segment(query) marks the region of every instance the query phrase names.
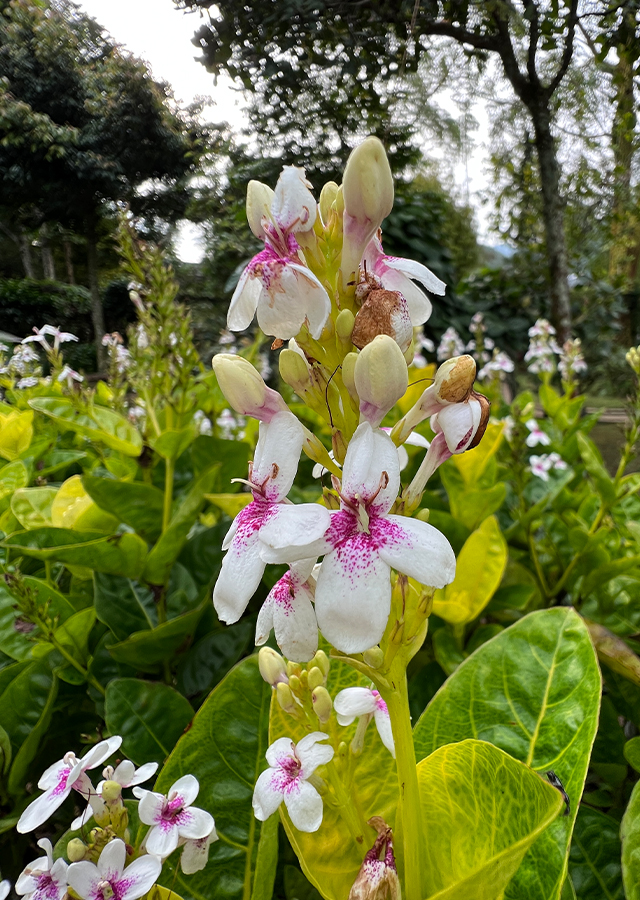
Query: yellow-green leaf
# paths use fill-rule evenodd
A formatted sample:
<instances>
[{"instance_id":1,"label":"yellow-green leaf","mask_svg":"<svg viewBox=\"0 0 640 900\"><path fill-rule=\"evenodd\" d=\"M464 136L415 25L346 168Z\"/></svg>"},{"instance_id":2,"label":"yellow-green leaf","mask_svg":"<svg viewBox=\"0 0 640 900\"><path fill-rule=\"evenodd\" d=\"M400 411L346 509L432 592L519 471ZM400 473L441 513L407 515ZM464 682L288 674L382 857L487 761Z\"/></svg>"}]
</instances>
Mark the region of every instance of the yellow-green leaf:
<instances>
[{"instance_id":1,"label":"yellow-green leaf","mask_svg":"<svg viewBox=\"0 0 640 900\"><path fill-rule=\"evenodd\" d=\"M18 489L11 498L11 511L24 529L29 529L52 525L51 512L52 502L57 493L57 488L51 487L32 487Z\"/></svg>"},{"instance_id":2,"label":"yellow-green leaf","mask_svg":"<svg viewBox=\"0 0 640 900\"><path fill-rule=\"evenodd\" d=\"M530 845L558 815L564 804L560 793L531 769L491 744L476 740L468 740L442 747L418 764L418 777L425 843L423 850L423 895L431 900L497 900L516 871Z\"/></svg>"},{"instance_id":3,"label":"yellow-green leaf","mask_svg":"<svg viewBox=\"0 0 640 900\"><path fill-rule=\"evenodd\" d=\"M481 441L477 447L464 453L454 455L452 458L455 465L467 485L475 484L482 475L488 463L497 452L502 441L503 429L503 422L489 424Z\"/></svg>"},{"instance_id":4,"label":"yellow-green leaf","mask_svg":"<svg viewBox=\"0 0 640 900\"><path fill-rule=\"evenodd\" d=\"M246 506L252 501L253 497L251 493L224 493L220 494L205 494L206 499L221 510L230 517L233 518Z\"/></svg>"},{"instance_id":5,"label":"yellow-green leaf","mask_svg":"<svg viewBox=\"0 0 640 900\"><path fill-rule=\"evenodd\" d=\"M116 529L119 523L118 519L98 507L84 488L81 475L74 475L62 484L53 500L51 507L51 524L57 528L66 528L81 532L96 531L112 534Z\"/></svg>"},{"instance_id":6,"label":"yellow-green leaf","mask_svg":"<svg viewBox=\"0 0 640 900\"><path fill-rule=\"evenodd\" d=\"M451 624L462 625L474 620L487 605L500 584L507 563L508 549L495 516L490 516L482 524L466 541L458 557L455 580L434 595L434 612Z\"/></svg>"},{"instance_id":7,"label":"yellow-green leaf","mask_svg":"<svg viewBox=\"0 0 640 900\"><path fill-rule=\"evenodd\" d=\"M129 456L139 456L142 450L142 437L135 427L123 416L105 407L95 406L81 413L71 401L64 398L45 397L31 399L28 404L34 409L50 417L63 429L69 429L94 441L102 443L108 447Z\"/></svg>"},{"instance_id":8,"label":"yellow-green leaf","mask_svg":"<svg viewBox=\"0 0 640 900\"><path fill-rule=\"evenodd\" d=\"M28 471L24 463L19 459L0 468L0 509L8 508L10 500L10 496L18 489L24 487L28 484L29 478Z\"/></svg>"},{"instance_id":9,"label":"yellow-green leaf","mask_svg":"<svg viewBox=\"0 0 640 900\"><path fill-rule=\"evenodd\" d=\"M33 410L27 410L22 412L13 412L6 416L0 416L0 457L11 461L15 460L23 454L30 445L33 437Z\"/></svg>"}]
</instances>

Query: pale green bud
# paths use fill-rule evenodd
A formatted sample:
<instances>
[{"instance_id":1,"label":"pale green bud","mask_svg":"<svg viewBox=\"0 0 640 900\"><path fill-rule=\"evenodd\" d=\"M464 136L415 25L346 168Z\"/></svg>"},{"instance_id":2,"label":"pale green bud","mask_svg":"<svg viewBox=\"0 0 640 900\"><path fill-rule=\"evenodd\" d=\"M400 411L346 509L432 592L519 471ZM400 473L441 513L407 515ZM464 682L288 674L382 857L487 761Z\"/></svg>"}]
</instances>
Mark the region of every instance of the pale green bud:
<instances>
[{"instance_id":1,"label":"pale green bud","mask_svg":"<svg viewBox=\"0 0 640 900\"><path fill-rule=\"evenodd\" d=\"M78 838L74 838L67 843L66 854L70 862L78 862L83 860L86 858L88 851L88 847Z\"/></svg>"},{"instance_id":2,"label":"pale green bud","mask_svg":"<svg viewBox=\"0 0 640 900\"><path fill-rule=\"evenodd\" d=\"M120 784L115 781L108 780L104 782L102 789L102 797L105 802L112 802L118 800L121 796L122 789Z\"/></svg>"},{"instance_id":3,"label":"pale green bud","mask_svg":"<svg viewBox=\"0 0 640 900\"><path fill-rule=\"evenodd\" d=\"M329 720L332 710L332 700L326 688L322 686L318 686L312 693L313 708L320 722L324 724Z\"/></svg>"},{"instance_id":4,"label":"pale green bud","mask_svg":"<svg viewBox=\"0 0 640 900\"><path fill-rule=\"evenodd\" d=\"M378 645L364 652L363 657L364 663L374 669L379 669L384 660L384 653Z\"/></svg>"},{"instance_id":5,"label":"pale green bud","mask_svg":"<svg viewBox=\"0 0 640 900\"><path fill-rule=\"evenodd\" d=\"M270 187L256 180L251 180L247 186L246 209L247 219L250 227L254 235L259 239L264 239L264 231L262 227L262 217L269 214L274 195L274 191Z\"/></svg>"},{"instance_id":6,"label":"pale green bud","mask_svg":"<svg viewBox=\"0 0 640 900\"><path fill-rule=\"evenodd\" d=\"M213 357L212 364L219 385L228 402L238 413L251 416L267 422L278 412L288 409L284 400L277 392L267 387L262 377L252 364L245 359L237 355L220 353Z\"/></svg>"},{"instance_id":7,"label":"pale green bud","mask_svg":"<svg viewBox=\"0 0 640 900\"><path fill-rule=\"evenodd\" d=\"M294 714L297 710L297 706L293 698L291 690L287 684L281 682L276 685L277 699L279 704L285 713Z\"/></svg>"},{"instance_id":8,"label":"pale green bud","mask_svg":"<svg viewBox=\"0 0 640 900\"><path fill-rule=\"evenodd\" d=\"M320 213L323 223L327 223L329 219L332 207L335 203L339 188L335 182L328 182L323 186L319 200L319 204Z\"/></svg>"},{"instance_id":9,"label":"pale green bud","mask_svg":"<svg viewBox=\"0 0 640 900\"><path fill-rule=\"evenodd\" d=\"M402 351L394 339L387 335L378 335L360 351L355 365L354 376L355 385L360 401L361 420L368 420L373 427L377 427L386 414L405 393L408 386L408 369Z\"/></svg>"},{"instance_id":10,"label":"pale green bud","mask_svg":"<svg viewBox=\"0 0 640 900\"><path fill-rule=\"evenodd\" d=\"M349 309L343 309L336 319L335 327L338 338L345 343L350 343L355 321L355 316Z\"/></svg>"},{"instance_id":11,"label":"pale green bud","mask_svg":"<svg viewBox=\"0 0 640 900\"><path fill-rule=\"evenodd\" d=\"M325 676L321 669L314 665L308 672L308 688L313 691L316 688L324 684L325 680Z\"/></svg>"},{"instance_id":12,"label":"pale green bud","mask_svg":"<svg viewBox=\"0 0 640 900\"><path fill-rule=\"evenodd\" d=\"M289 686L292 692L298 693L302 686L300 677L295 675L291 675L289 679Z\"/></svg>"},{"instance_id":13,"label":"pale green bud","mask_svg":"<svg viewBox=\"0 0 640 900\"><path fill-rule=\"evenodd\" d=\"M312 665L320 668L326 678L328 674L330 669L330 661L325 652L320 648L316 653L312 661Z\"/></svg>"},{"instance_id":14,"label":"pale green bud","mask_svg":"<svg viewBox=\"0 0 640 900\"><path fill-rule=\"evenodd\" d=\"M297 393L301 395L311 387L310 378L309 367L305 360L301 354L292 349L285 348L280 352L279 361L279 369L282 379Z\"/></svg>"},{"instance_id":15,"label":"pale green bud","mask_svg":"<svg viewBox=\"0 0 640 900\"><path fill-rule=\"evenodd\" d=\"M262 647L259 652L258 656L259 670L262 677L265 681L273 687L282 682L286 684L288 681L286 666L283 657L270 647Z\"/></svg>"},{"instance_id":16,"label":"pale green bud","mask_svg":"<svg viewBox=\"0 0 640 900\"><path fill-rule=\"evenodd\" d=\"M342 365L342 377L343 383L349 393L353 398L358 399L358 395L355 384L355 367L359 354L354 351L349 353L344 357Z\"/></svg>"}]
</instances>

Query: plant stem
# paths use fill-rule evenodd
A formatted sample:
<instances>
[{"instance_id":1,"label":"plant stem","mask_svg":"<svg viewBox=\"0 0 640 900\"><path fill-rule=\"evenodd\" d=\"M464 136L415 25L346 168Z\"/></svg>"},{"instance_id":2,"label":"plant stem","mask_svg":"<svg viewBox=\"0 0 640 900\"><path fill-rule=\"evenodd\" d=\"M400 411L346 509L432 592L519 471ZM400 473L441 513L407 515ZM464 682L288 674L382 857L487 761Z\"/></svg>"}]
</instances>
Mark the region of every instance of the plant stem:
<instances>
[{"instance_id":1,"label":"plant stem","mask_svg":"<svg viewBox=\"0 0 640 900\"><path fill-rule=\"evenodd\" d=\"M404 900L422 900L420 869L420 858L422 843L422 826L417 771L408 697L406 669L401 660L396 660L392 672L392 690L381 692L389 711L395 745L397 770L399 787L399 819L402 823L404 870Z\"/></svg>"},{"instance_id":2,"label":"plant stem","mask_svg":"<svg viewBox=\"0 0 640 900\"><path fill-rule=\"evenodd\" d=\"M165 463L165 474L164 497L163 511L162 532L165 532L169 525L171 517L171 510L173 495L174 463L173 459L167 459Z\"/></svg>"}]
</instances>

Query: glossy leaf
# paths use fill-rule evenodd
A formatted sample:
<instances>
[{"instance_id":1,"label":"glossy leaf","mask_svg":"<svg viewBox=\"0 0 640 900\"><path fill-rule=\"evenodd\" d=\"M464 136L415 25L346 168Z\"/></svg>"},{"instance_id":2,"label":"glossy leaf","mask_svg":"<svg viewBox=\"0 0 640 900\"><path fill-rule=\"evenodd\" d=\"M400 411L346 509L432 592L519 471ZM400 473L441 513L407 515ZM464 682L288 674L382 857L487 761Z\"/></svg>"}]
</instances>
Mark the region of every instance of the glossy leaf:
<instances>
[{"instance_id":1,"label":"glossy leaf","mask_svg":"<svg viewBox=\"0 0 640 900\"><path fill-rule=\"evenodd\" d=\"M616 494L615 488L613 480L606 470L599 452L592 440L582 433L578 433L577 438L578 446L584 465L592 479L597 490L604 502L611 504L615 502Z\"/></svg>"},{"instance_id":2,"label":"glossy leaf","mask_svg":"<svg viewBox=\"0 0 640 900\"><path fill-rule=\"evenodd\" d=\"M592 643L585 625L575 611L565 608L553 608L532 613L484 644L464 661L436 695L416 726L414 734L418 760L446 744L471 738L489 741L542 774L551 768L561 780L571 799L571 816L559 818L532 847L505 893L507 900L555 900L561 892L568 847L578 803L582 794L590 754L597 728L601 686L600 674Z\"/></svg>"},{"instance_id":3,"label":"glossy leaf","mask_svg":"<svg viewBox=\"0 0 640 900\"><path fill-rule=\"evenodd\" d=\"M134 426L122 415L104 407L95 406L85 412L80 412L72 401L62 398L35 398L29 401L29 405L34 409L53 419L62 430L70 430L128 456L139 456L142 450L142 437Z\"/></svg>"},{"instance_id":4,"label":"glossy leaf","mask_svg":"<svg viewBox=\"0 0 640 900\"><path fill-rule=\"evenodd\" d=\"M198 431L193 425L186 428L178 430L168 430L164 431L156 438L152 439L151 445L158 454L165 459L175 460L189 447L198 436Z\"/></svg>"},{"instance_id":5,"label":"glossy leaf","mask_svg":"<svg viewBox=\"0 0 640 900\"><path fill-rule=\"evenodd\" d=\"M170 686L157 682L151 682L133 678L118 678L108 683L105 704L105 718L107 727L112 734L120 734L123 739L122 751L138 766L150 761L164 762L193 717L193 709L187 700Z\"/></svg>"},{"instance_id":6,"label":"glossy leaf","mask_svg":"<svg viewBox=\"0 0 640 900\"><path fill-rule=\"evenodd\" d=\"M629 765L633 767L635 771L640 772L640 737L636 736L627 741L624 746L624 756Z\"/></svg>"},{"instance_id":7,"label":"glossy leaf","mask_svg":"<svg viewBox=\"0 0 640 900\"><path fill-rule=\"evenodd\" d=\"M19 627L19 610L16 599L6 586L4 579L0 579L0 651L18 661L30 658L34 644L27 633Z\"/></svg>"},{"instance_id":8,"label":"glossy leaf","mask_svg":"<svg viewBox=\"0 0 640 900\"><path fill-rule=\"evenodd\" d=\"M256 865L261 831L266 827L254 818L252 806L253 787L259 773L266 764L264 757L268 744L268 722L271 688L261 679L256 657L252 656L239 663L213 691L196 715L191 728L179 741L160 774L155 789L164 792L180 777L189 773L195 774L201 785L196 805L206 809L215 817L219 840L211 845L208 865L204 870L191 876L183 876L173 857L165 863L161 881L169 887L173 887L187 900L245 900L252 896L256 883ZM275 872L263 873L266 891Z\"/></svg>"},{"instance_id":9,"label":"glossy leaf","mask_svg":"<svg viewBox=\"0 0 640 900\"><path fill-rule=\"evenodd\" d=\"M453 582L435 593L433 609L435 614L454 625L464 625L474 620L488 603L500 584L507 563L508 549L495 516L489 516L482 524L466 541L457 559L456 574Z\"/></svg>"},{"instance_id":10,"label":"glossy leaf","mask_svg":"<svg viewBox=\"0 0 640 900\"><path fill-rule=\"evenodd\" d=\"M33 436L33 411L29 410L20 412L14 410L7 415L0 415L0 457L13 462L24 453L30 446Z\"/></svg>"},{"instance_id":11,"label":"glossy leaf","mask_svg":"<svg viewBox=\"0 0 640 900\"><path fill-rule=\"evenodd\" d=\"M153 628L157 623L157 613L152 593L137 582L123 577L96 572L94 576L94 602L98 619L110 628L117 640L125 641L132 633Z\"/></svg>"},{"instance_id":12,"label":"glossy leaf","mask_svg":"<svg viewBox=\"0 0 640 900\"><path fill-rule=\"evenodd\" d=\"M455 479L445 465L441 471L441 477L448 495L452 516L470 530L476 529L485 518L494 513L501 507L506 495L506 485L501 482L486 488L469 488L463 482L459 484L460 479Z\"/></svg>"},{"instance_id":13,"label":"glossy leaf","mask_svg":"<svg viewBox=\"0 0 640 900\"><path fill-rule=\"evenodd\" d=\"M198 641L179 665L177 675L177 684L180 691L187 697L194 697L205 692L209 692L215 686L246 650L254 635L254 624L244 619L231 626L224 626L219 630L209 633Z\"/></svg>"},{"instance_id":14,"label":"glossy leaf","mask_svg":"<svg viewBox=\"0 0 640 900\"><path fill-rule=\"evenodd\" d=\"M10 502L10 498L15 491L26 486L29 481L29 474L26 466L20 459L0 467L0 511L8 507Z\"/></svg>"},{"instance_id":15,"label":"glossy leaf","mask_svg":"<svg viewBox=\"0 0 640 900\"><path fill-rule=\"evenodd\" d=\"M577 895L582 900L625 900L622 878L621 845L619 834L620 825L616 820L597 811L583 806L580 810L576 821L569 859L569 873ZM626 900L636 900L638 893L627 893Z\"/></svg>"},{"instance_id":16,"label":"glossy leaf","mask_svg":"<svg viewBox=\"0 0 640 900\"><path fill-rule=\"evenodd\" d=\"M44 526L49 526L53 524L51 517L51 505L58 488L48 487L19 488L11 497L11 510L22 527L27 530Z\"/></svg>"},{"instance_id":17,"label":"glossy leaf","mask_svg":"<svg viewBox=\"0 0 640 900\"><path fill-rule=\"evenodd\" d=\"M322 823L318 831L311 834L300 832L293 827L284 806L280 807L282 820L288 837L306 877L327 900L345 900L357 876L364 854L372 845L376 835L372 829L366 828L362 843L356 841L339 812L339 806L325 802ZM382 743L375 728L370 726L366 733L363 754L359 756L354 771L353 782L365 823L372 815L380 815L393 829L395 825L398 791L395 761ZM269 743L281 737L289 737L296 743L309 731L303 724L284 713L274 696L271 707ZM333 698L342 689L355 686L370 686L370 682L345 663L332 659L327 685L327 689ZM339 736L334 732L331 742L336 749L340 740L349 744L355 733L356 725L355 721L350 727L339 729Z\"/></svg>"},{"instance_id":18,"label":"glossy leaf","mask_svg":"<svg viewBox=\"0 0 640 900\"><path fill-rule=\"evenodd\" d=\"M206 494L206 499L215 506L231 518L235 518L241 510L251 502L253 498L251 493L222 493L218 494Z\"/></svg>"},{"instance_id":19,"label":"glossy leaf","mask_svg":"<svg viewBox=\"0 0 640 900\"><path fill-rule=\"evenodd\" d=\"M88 493L99 507L115 516L117 520L130 526L146 540L155 541L161 532L164 496L162 491L151 485L135 482L128 482L88 475L84 475L82 481Z\"/></svg>"},{"instance_id":20,"label":"glossy leaf","mask_svg":"<svg viewBox=\"0 0 640 900\"><path fill-rule=\"evenodd\" d=\"M481 741L467 740L440 748L418 764L418 779L425 842L421 857L423 864L423 895L434 900L496 900L518 868L528 848L557 816L563 804L559 793L529 768L492 745Z\"/></svg>"},{"instance_id":21,"label":"glossy leaf","mask_svg":"<svg viewBox=\"0 0 640 900\"><path fill-rule=\"evenodd\" d=\"M84 488L81 476L75 474L61 485L51 505L52 526L59 528L67 528L82 532L93 531L109 534L114 533L118 525L118 519L101 509L93 500Z\"/></svg>"},{"instance_id":22,"label":"glossy leaf","mask_svg":"<svg viewBox=\"0 0 640 900\"><path fill-rule=\"evenodd\" d=\"M621 638L611 632L603 626L585 619L590 634L599 659L608 667L635 684L640 686L640 659Z\"/></svg>"},{"instance_id":23,"label":"glossy leaf","mask_svg":"<svg viewBox=\"0 0 640 900\"><path fill-rule=\"evenodd\" d=\"M74 614L55 630L54 635L57 642L76 660L85 667L89 656L88 641L90 632L95 622L96 615L94 610L91 606Z\"/></svg>"},{"instance_id":24,"label":"glossy leaf","mask_svg":"<svg viewBox=\"0 0 640 900\"><path fill-rule=\"evenodd\" d=\"M620 834L622 845L622 875L626 900L640 900L640 782L636 782L634 787L621 823ZM640 758L640 750L634 747L633 754L635 761L631 763L637 769ZM640 738L635 738L628 742L627 747L635 741L640 745ZM627 756L627 750L625 746L625 756Z\"/></svg>"},{"instance_id":25,"label":"glossy leaf","mask_svg":"<svg viewBox=\"0 0 640 900\"><path fill-rule=\"evenodd\" d=\"M147 553L147 546L141 538L133 534L122 534L107 536L93 532L78 532L63 528L42 528L13 534L4 540L3 545L10 548L17 555L24 555L43 560L55 559L67 565L86 567L95 571L135 578L141 573Z\"/></svg>"},{"instance_id":26,"label":"glossy leaf","mask_svg":"<svg viewBox=\"0 0 640 900\"><path fill-rule=\"evenodd\" d=\"M138 671L150 673L156 672L163 662L170 660L179 649L186 648L194 634L204 609L204 604L192 611L163 623L152 629L134 633L125 639L108 647L110 653L116 661L133 667Z\"/></svg>"}]
</instances>

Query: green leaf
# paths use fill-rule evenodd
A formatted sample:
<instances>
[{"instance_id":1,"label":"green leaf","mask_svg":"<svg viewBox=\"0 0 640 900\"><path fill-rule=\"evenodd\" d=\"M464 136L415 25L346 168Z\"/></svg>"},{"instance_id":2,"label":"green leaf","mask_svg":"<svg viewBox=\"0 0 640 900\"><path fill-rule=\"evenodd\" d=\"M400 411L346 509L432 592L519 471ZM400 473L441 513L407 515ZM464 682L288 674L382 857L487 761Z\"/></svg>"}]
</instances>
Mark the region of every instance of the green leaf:
<instances>
[{"instance_id":1,"label":"green leaf","mask_svg":"<svg viewBox=\"0 0 640 900\"><path fill-rule=\"evenodd\" d=\"M152 593L137 582L123 577L96 572L94 576L94 601L97 618L109 627L118 640L124 641L133 633L153 628L157 623L157 613Z\"/></svg>"},{"instance_id":2,"label":"green leaf","mask_svg":"<svg viewBox=\"0 0 640 900\"><path fill-rule=\"evenodd\" d=\"M624 900L625 895L622 882L621 847L618 822L602 813L583 806L579 811L575 827L569 860L569 873L577 895L582 900ZM637 893L627 893L627 900L635 900Z\"/></svg>"},{"instance_id":3,"label":"green leaf","mask_svg":"<svg viewBox=\"0 0 640 900\"><path fill-rule=\"evenodd\" d=\"M30 658L34 643L25 632L16 628L20 613L16 599L6 586L4 579L0 579L0 651L18 661Z\"/></svg>"},{"instance_id":4,"label":"green leaf","mask_svg":"<svg viewBox=\"0 0 640 900\"><path fill-rule=\"evenodd\" d=\"M72 464L86 458L87 454L83 451L63 450L52 450L43 457L41 461L43 468L38 470L38 475L44 478L67 468Z\"/></svg>"},{"instance_id":5,"label":"green leaf","mask_svg":"<svg viewBox=\"0 0 640 900\"><path fill-rule=\"evenodd\" d=\"M451 512L454 518L460 522L471 531L475 530L484 519L498 510L503 504L506 494L506 485L502 482L485 489L469 489L465 487L463 491L449 491L450 481L443 471L442 478L449 497Z\"/></svg>"},{"instance_id":6,"label":"green leaf","mask_svg":"<svg viewBox=\"0 0 640 900\"><path fill-rule=\"evenodd\" d=\"M245 900L253 895L256 878L256 868L261 831L273 825L255 820L252 807L253 788L259 773L266 765L264 755L268 746L268 717L272 689L260 677L256 655L240 662L213 691L194 718L192 727L179 741L160 774L154 790L165 792L181 776L190 773L199 778L200 790L197 805L208 810L215 818L219 840L211 845L208 865L201 872L185 877L172 857L165 863L161 881L169 887L175 887L186 900ZM273 876L262 871L267 889Z\"/></svg>"},{"instance_id":7,"label":"green leaf","mask_svg":"<svg viewBox=\"0 0 640 900\"><path fill-rule=\"evenodd\" d=\"M167 528L149 554L144 572L144 579L151 584L162 585L167 583L172 566L183 548L190 530L206 500L205 494L210 492L220 464L216 463L195 480L187 495L173 515Z\"/></svg>"},{"instance_id":8,"label":"green leaf","mask_svg":"<svg viewBox=\"0 0 640 900\"><path fill-rule=\"evenodd\" d=\"M623 751L626 761L634 768L636 772L640 772L640 737L633 737L625 743Z\"/></svg>"},{"instance_id":9,"label":"green leaf","mask_svg":"<svg viewBox=\"0 0 640 900\"><path fill-rule=\"evenodd\" d=\"M154 486L137 482L128 482L88 475L84 475L82 481L87 492L100 508L112 514L120 521L130 526L147 541L155 541L161 533L164 496L162 492Z\"/></svg>"},{"instance_id":10,"label":"green leaf","mask_svg":"<svg viewBox=\"0 0 640 900\"><path fill-rule=\"evenodd\" d=\"M437 661L447 675L451 675L464 660L465 656L457 642L455 637L451 629L447 627L443 627L433 633L432 641L434 654Z\"/></svg>"},{"instance_id":11,"label":"green leaf","mask_svg":"<svg viewBox=\"0 0 640 900\"><path fill-rule=\"evenodd\" d=\"M455 580L442 590L435 591L433 607L434 613L452 625L464 625L474 620L488 603L500 584L506 566L508 553L506 544L495 516L489 516L482 524L466 541L458 557Z\"/></svg>"},{"instance_id":12,"label":"green leaf","mask_svg":"<svg viewBox=\"0 0 640 900\"><path fill-rule=\"evenodd\" d=\"M291 865L285 865L284 870L284 887L287 900L322 900L321 895L308 881L299 869Z\"/></svg>"},{"instance_id":13,"label":"green leaf","mask_svg":"<svg viewBox=\"0 0 640 900\"><path fill-rule=\"evenodd\" d=\"M177 687L186 697L194 697L205 692L209 692L238 660L245 651L254 635L254 626L251 621L242 620L232 625L208 634L196 643L180 663L177 673Z\"/></svg>"},{"instance_id":14,"label":"green leaf","mask_svg":"<svg viewBox=\"0 0 640 900\"><path fill-rule=\"evenodd\" d=\"M89 657L88 642L89 634L95 622L96 614L93 607L89 607L74 614L55 630L54 637L67 652L77 661L85 667Z\"/></svg>"},{"instance_id":15,"label":"green leaf","mask_svg":"<svg viewBox=\"0 0 640 900\"><path fill-rule=\"evenodd\" d=\"M640 782L636 782L621 823L620 833L622 844L622 875L626 900L640 900ZM634 738L625 746L625 756L637 771L640 760L640 738ZM638 743L634 746L632 754L627 755L627 749L634 741ZM634 761L630 760L630 755Z\"/></svg>"},{"instance_id":16,"label":"green leaf","mask_svg":"<svg viewBox=\"0 0 640 900\"><path fill-rule=\"evenodd\" d=\"M31 529L52 525L51 516L51 505L58 488L48 487L19 488L11 497L11 510L23 529Z\"/></svg>"},{"instance_id":17,"label":"green leaf","mask_svg":"<svg viewBox=\"0 0 640 900\"><path fill-rule=\"evenodd\" d=\"M80 412L72 402L64 398L35 398L29 401L29 405L34 409L53 419L62 430L71 430L93 441L105 444L109 448L120 452L127 456L139 456L143 447L142 437L134 426L123 416L107 408L96 406L85 412Z\"/></svg>"},{"instance_id":18,"label":"green leaf","mask_svg":"<svg viewBox=\"0 0 640 900\"><path fill-rule=\"evenodd\" d=\"M0 726L0 780L9 772L12 758L12 751L11 742L9 736L4 728Z\"/></svg>"},{"instance_id":19,"label":"green leaf","mask_svg":"<svg viewBox=\"0 0 640 900\"><path fill-rule=\"evenodd\" d=\"M27 468L21 460L16 460L0 468L0 512L9 507L11 497L15 491L26 486L29 481L29 473Z\"/></svg>"},{"instance_id":20,"label":"green leaf","mask_svg":"<svg viewBox=\"0 0 640 900\"><path fill-rule=\"evenodd\" d=\"M532 847L505 893L505 900L553 900L559 896L564 878L566 858L577 807L582 794L589 758L597 727L601 687L600 674L594 650L587 628L573 609L553 608L532 613L484 644L462 663L437 694L417 724L414 733L417 756L420 760L445 744L472 738L489 741L542 774L551 768L561 780L571 800L572 815L558 819Z\"/></svg>"},{"instance_id":21,"label":"green leaf","mask_svg":"<svg viewBox=\"0 0 640 900\"><path fill-rule=\"evenodd\" d=\"M180 648L186 648L196 630L199 621L209 600L205 600L201 606L187 613L163 623L152 629L133 633L128 638L108 647L112 657L118 662L129 665L138 671L153 673L159 669L163 662L171 660Z\"/></svg>"},{"instance_id":22,"label":"green leaf","mask_svg":"<svg viewBox=\"0 0 640 900\"><path fill-rule=\"evenodd\" d=\"M584 433L578 432L577 437L578 447L584 464L587 471L593 480L595 487L605 503L610 505L614 503L616 499L616 492L613 480L609 475L605 468L598 450L593 442Z\"/></svg>"},{"instance_id":23,"label":"green leaf","mask_svg":"<svg viewBox=\"0 0 640 900\"><path fill-rule=\"evenodd\" d=\"M147 544L137 535L127 533L108 536L92 532L78 532L62 528L40 528L35 530L16 533L5 539L2 545L9 548L17 554L44 560L54 559L67 565L86 567L95 571L135 578L141 573L147 554Z\"/></svg>"},{"instance_id":24,"label":"green leaf","mask_svg":"<svg viewBox=\"0 0 640 900\"><path fill-rule=\"evenodd\" d=\"M274 812L262 825L260 833L251 900L272 900L278 857L278 832L280 821L278 814Z\"/></svg>"},{"instance_id":25,"label":"green leaf","mask_svg":"<svg viewBox=\"0 0 640 900\"><path fill-rule=\"evenodd\" d=\"M556 414L560 409L564 402L564 398L560 396L554 388L546 384L541 384L539 390L539 395L540 401L545 412L550 418L554 418Z\"/></svg>"},{"instance_id":26,"label":"green leaf","mask_svg":"<svg viewBox=\"0 0 640 900\"><path fill-rule=\"evenodd\" d=\"M184 697L168 685L131 678L117 678L108 684L106 693L105 716L107 727L112 734L120 734L123 739L122 751L138 766L150 761L164 762L193 717L193 709Z\"/></svg>"},{"instance_id":27,"label":"green leaf","mask_svg":"<svg viewBox=\"0 0 640 900\"><path fill-rule=\"evenodd\" d=\"M474 740L467 740L440 748L418 764L418 778L425 842L421 857L423 864L423 895L433 900L496 900L516 871L529 847L557 816L563 805L560 793L530 769L491 744Z\"/></svg>"},{"instance_id":28,"label":"green leaf","mask_svg":"<svg viewBox=\"0 0 640 900\"><path fill-rule=\"evenodd\" d=\"M177 430L167 430L161 433L158 437L151 440L151 445L156 452L162 457L167 460L175 460L193 443L198 436L198 430L192 425L183 429Z\"/></svg>"},{"instance_id":29,"label":"green leaf","mask_svg":"<svg viewBox=\"0 0 640 900\"><path fill-rule=\"evenodd\" d=\"M585 597L600 586L614 578L640 565L640 555L626 557L615 560L607 564L599 566L588 574L585 578L582 584L580 593Z\"/></svg>"},{"instance_id":30,"label":"green leaf","mask_svg":"<svg viewBox=\"0 0 640 900\"><path fill-rule=\"evenodd\" d=\"M592 641L597 653L599 660L611 669L635 684L640 686L640 659L630 648L625 641L598 623L585 619Z\"/></svg>"},{"instance_id":31,"label":"green leaf","mask_svg":"<svg viewBox=\"0 0 640 900\"><path fill-rule=\"evenodd\" d=\"M301 832L294 828L283 804L280 811L285 830L306 877L320 892L326 900L345 900L359 872L364 854L373 844L377 833L367 826L361 842L356 842L339 811L339 803L324 803L322 824L317 832L310 834ZM353 788L358 797L362 814L361 820L365 822L373 815L379 815L394 829L398 799L397 774L394 760L382 743L376 729L369 727L366 732L363 751L354 768ZM281 737L290 737L296 744L310 729L284 712L274 696L271 706L269 739L271 743ZM355 686L371 686L369 681L340 659L332 659L326 688L333 698L342 689ZM340 740L350 744L358 724L354 722L348 729L340 729ZM321 768L318 773L323 777Z\"/></svg>"}]
</instances>

